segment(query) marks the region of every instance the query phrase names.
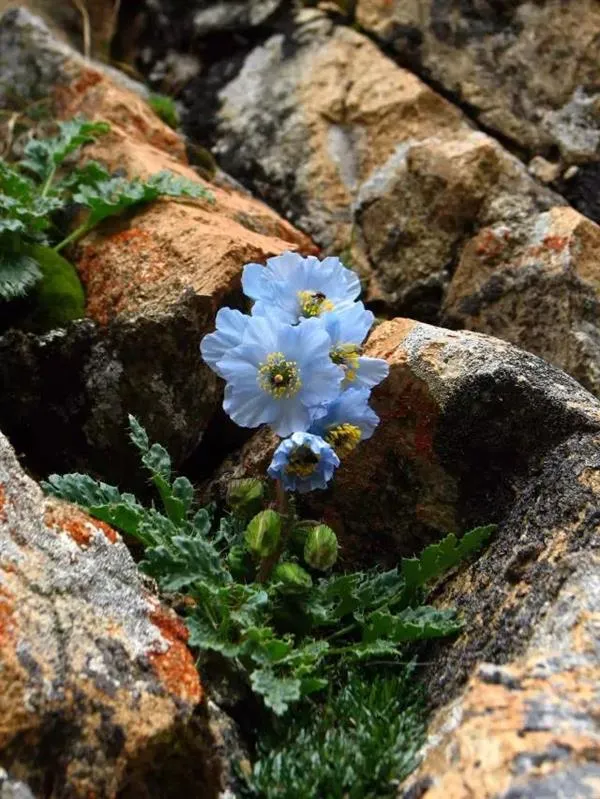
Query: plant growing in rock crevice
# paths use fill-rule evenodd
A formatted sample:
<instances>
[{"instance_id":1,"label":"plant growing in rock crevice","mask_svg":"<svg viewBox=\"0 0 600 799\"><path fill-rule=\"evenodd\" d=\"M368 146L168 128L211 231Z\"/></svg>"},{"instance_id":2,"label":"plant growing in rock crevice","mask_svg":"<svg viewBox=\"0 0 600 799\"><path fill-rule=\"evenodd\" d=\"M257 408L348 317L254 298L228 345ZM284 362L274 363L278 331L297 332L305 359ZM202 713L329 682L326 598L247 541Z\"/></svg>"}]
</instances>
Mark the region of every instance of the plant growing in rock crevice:
<instances>
[{"instance_id":1,"label":"plant growing in rock crevice","mask_svg":"<svg viewBox=\"0 0 600 799\"><path fill-rule=\"evenodd\" d=\"M70 164L69 159L82 146L111 130L108 123L87 121L77 118L58 124L59 134L51 138L30 138L25 145L22 158L14 164L0 158L0 302L14 300L30 294L35 298L35 310L32 321L46 328L84 315L84 294L76 270L61 254L62 250L86 234L106 218L117 215L134 206L152 201L162 196L199 198L211 201L213 195L202 185L165 171L144 179L113 176L99 163L90 161L80 167ZM81 211L84 220L68 234L61 229L75 207Z\"/></svg>"},{"instance_id":2,"label":"plant growing in rock crevice","mask_svg":"<svg viewBox=\"0 0 600 799\"><path fill-rule=\"evenodd\" d=\"M380 420L368 404L369 389L387 376L387 363L363 355L362 346L373 317L356 298L360 289L357 277L334 259L304 259L289 253L262 266L250 265L244 269L243 288L255 301L252 317L224 308L217 314L217 330L202 340L203 357L226 381L224 408L241 426L268 424L284 438L277 448L268 471L272 484L252 479L230 484L230 512L218 519L213 508L194 508L193 487L184 476L173 479L169 455L159 444L151 445L143 428L131 417L131 436L160 496L164 511L144 507L133 497L83 475L52 476L47 487L59 496L80 503L95 515L139 539L146 546L142 568L157 579L162 591L184 595L191 646L224 657L275 714L283 714L291 704L327 686L332 671L344 664L398 656L407 643L451 634L461 628L455 613L423 604L426 583L484 544L491 528L479 528L458 540L452 535L390 571L332 573L339 549L335 531L320 522L298 519L293 494L325 488L346 455L372 434Z\"/></svg>"}]
</instances>

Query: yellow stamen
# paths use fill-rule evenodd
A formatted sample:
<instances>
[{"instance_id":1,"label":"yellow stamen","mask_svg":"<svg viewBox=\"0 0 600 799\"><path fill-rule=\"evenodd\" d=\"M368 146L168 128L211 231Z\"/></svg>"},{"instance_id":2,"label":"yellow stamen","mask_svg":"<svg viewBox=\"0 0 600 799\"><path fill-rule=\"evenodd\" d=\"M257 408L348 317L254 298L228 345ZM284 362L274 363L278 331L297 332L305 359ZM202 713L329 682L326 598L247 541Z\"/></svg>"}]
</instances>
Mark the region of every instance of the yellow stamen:
<instances>
[{"instance_id":1,"label":"yellow stamen","mask_svg":"<svg viewBox=\"0 0 600 799\"><path fill-rule=\"evenodd\" d=\"M319 456L314 453L308 446L300 446L290 455L286 469L287 473L299 476L300 478L305 479L314 473L319 462Z\"/></svg>"},{"instance_id":2,"label":"yellow stamen","mask_svg":"<svg viewBox=\"0 0 600 799\"><path fill-rule=\"evenodd\" d=\"M268 355L265 361L259 365L257 380L262 389L277 399L291 398L297 393L302 385L298 366L296 361L287 360L282 352L273 352Z\"/></svg>"},{"instance_id":3,"label":"yellow stamen","mask_svg":"<svg viewBox=\"0 0 600 799\"><path fill-rule=\"evenodd\" d=\"M354 381L359 368L360 363L359 359L362 354L363 350L361 346L354 344L341 344L330 350L330 356L333 362L340 366L344 369L346 381Z\"/></svg>"},{"instance_id":4,"label":"yellow stamen","mask_svg":"<svg viewBox=\"0 0 600 799\"><path fill-rule=\"evenodd\" d=\"M298 292L300 304L301 312L303 316L308 318L320 316L324 312L333 310L335 306L333 302L327 299L325 294L321 292L316 292L306 290Z\"/></svg>"},{"instance_id":5,"label":"yellow stamen","mask_svg":"<svg viewBox=\"0 0 600 799\"><path fill-rule=\"evenodd\" d=\"M325 436L325 440L332 446L338 456L341 458L347 455L355 449L361 438L361 431L358 426L347 423L343 423L329 428Z\"/></svg>"}]
</instances>

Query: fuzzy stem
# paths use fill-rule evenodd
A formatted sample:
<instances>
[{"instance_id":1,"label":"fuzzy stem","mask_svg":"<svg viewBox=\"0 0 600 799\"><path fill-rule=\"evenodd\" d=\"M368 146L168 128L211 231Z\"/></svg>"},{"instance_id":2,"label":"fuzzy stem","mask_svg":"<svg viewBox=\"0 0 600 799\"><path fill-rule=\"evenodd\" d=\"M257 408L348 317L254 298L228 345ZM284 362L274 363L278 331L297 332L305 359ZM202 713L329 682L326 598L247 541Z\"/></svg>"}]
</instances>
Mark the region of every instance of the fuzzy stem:
<instances>
[{"instance_id":1,"label":"fuzzy stem","mask_svg":"<svg viewBox=\"0 0 600 799\"><path fill-rule=\"evenodd\" d=\"M46 196L49 190L55 175L56 171L56 164L51 169L41 191L41 196L44 197Z\"/></svg>"},{"instance_id":2,"label":"fuzzy stem","mask_svg":"<svg viewBox=\"0 0 600 799\"><path fill-rule=\"evenodd\" d=\"M93 228L86 223L84 223L71 232L66 238L53 248L55 252L59 252L65 247L87 233L87 232Z\"/></svg>"},{"instance_id":3,"label":"fuzzy stem","mask_svg":"<svg viewBox=\"0 0 600 799\"><path fill-rule=\"evenodd\" d=\"M256 579L257 583L265 583L271 574L273 569L279 560L285 548L289 534L291 516L289 500L282 482L278 480L276 483L276 508L282 519L282 527L279 545L273 555L262 559Z\"/></svg>"}]
</instances>

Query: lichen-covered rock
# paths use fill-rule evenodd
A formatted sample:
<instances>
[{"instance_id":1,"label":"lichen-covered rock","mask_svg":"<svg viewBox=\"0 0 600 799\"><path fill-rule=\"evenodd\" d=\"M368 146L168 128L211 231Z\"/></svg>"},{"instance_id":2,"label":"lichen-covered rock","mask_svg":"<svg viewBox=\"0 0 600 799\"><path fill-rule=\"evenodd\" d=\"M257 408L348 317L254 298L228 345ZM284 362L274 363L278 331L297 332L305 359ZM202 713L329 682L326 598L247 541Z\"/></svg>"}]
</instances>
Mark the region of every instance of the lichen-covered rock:
<instances>
[{"instance_id":1,"label":"lichen-covered rock","mask_svg":"<svg viewBox=\"0 0 600 799\"><path fill-rule=\"evenodd\" d=\"M202 705L202 691L194 660L186 646L186 627L145 588L128 550L115 531L64 502L44 498L40 489L21 469L7 440L0 434L0 670L2 685L0 696L0 764L14 781L24 781L35 795L52 797L179 796L184 788L199 797L217 796L220 778ZM14 786L5 787L0 779L2 796L27 796Z\"/></svg>"},{"instance_id":2,"label":"lichen-covered rock","mask_svg":"<svg viewBox=\"0 0 600 799\"><path fill-rule=\"evenodd\" d=\"M0 422L19 450L30 456L29 465L39 472L92 468L119 481L131 473L131 455L125 433L127 413L138 414L151 436L169 448L178 463L195 448L219 401L214 375L200 361L198 345L203 334L213 327L215 313L225 296L238 293L241 265L292 249L312 250L311 241L266 206L244 193L220 183L209 185L215 202L161 200L132 215L106 223L71 250L87 294L87 313L98 325L82 322L41 337L12 331L1 338L0 378L5 389L0 400ZM105 69L89 62L54 37L43 23L23 9L9 11L0 19L0 107L10 102L10 87L29 99L47 97L57 118L69 118L77 114L111 122L110 134L85 150L82 157L99 160L112 170L143 176L166 169L198 182L199 178L187 164L184 141L158 118L136 92L117 82ZM34 442L56 440L56 446L37 447Z\"/></svg>"},{"instance_id":3,"label":"lichen-covered rock","mask_svg":"<svg viewBox=\"0 0 600 799\"><path fill-rule=\"evenodd\" d=\"M374 435L345 459L330 490L310 494L310 512L324 517L340 536L341 556L350 561L371 562L382 558L395 563L399 555L409 555L447 531L459 532L475 525L504 520L548 454L571 436L600 429L600 404L573 380L540 359L499 340L473 332L451 331L397 318L378 326L368 340L366 354L388 360L391 374L373 393L372 405L382 420ZM238 461L224 466L238 475L263 473L276 442L271 433L260 433L245 447Z\"/></svg>"},{"instance_id":4,"label":"lichen-covered rock","mask_svg":"<svg viewBox=\"0 0 600 799\"><path fill-rule=\"evenodd\" d=\"M357 0L356 22L398 53L400 61L431 78L474 112L481 123L533 153L550 153L557 148L566 163L600 161L600 64L597 56L600 39L600 8L594 0L551 0L541 3L528 0L494 3L474 3L461 0L427 0L423 2L406 2L402 0Z\"/></svg>"},{"instance_id":5,"label":"lichen-covered rock","mask_svg":"<svg viewBox=\"0 0 600 799\"><path fill-rule=\"evenodd\" d=\"M509 341L544 358L574 377L593 393L600 396L600 227L569 207L559 207L512 224L500 224L482 229L463 250L445 301L443 320L449 325L487 333Z\"/></svg>"},{"instance_id":6,"label":"lichen-covered rock","mask_svg":"<svg viewBox=\"0 0 600 799\"><path fill-rule=\"evenodd\" d=\"M250 52L237 76L220 89L215 133L215 151L226 169L251 186L314 237L327 252L340 254L363 274L371 299L384 299L397 312L435 320L453 262L464 240L480 225L546 209L561 200L537 184L522 165L491 138L475 130L461 112L408 71L397 66L366 37L349 28L337 26L317 9L306 9L297 16L297 27L288 33L277 34ZM194 128L193 104L187 122Z\"/></svg>"},{"instance_id":7,"label":"lichen-covered rock","mask_svg":"<svg viewBox=\"0 0 600 799\"><path fill-rule=\"evenodd\" d=\"M421 766L399 792L400 799L439 799L450 796L454 799L516 799L520 797L594 797L600 795L600 729L598 725L600 664L598 654L600 646L600 558L597 552L598 521L592 521L599 498L600 480L599 440L597 435L575 445L582 457L560 471L568 480L570 492L579 498L579 520L560 528L555 525L531 538L530 509L522 516L521 546L511 558L510 539L502 541L502 577L508 586L501 595L501 579L493 577L494 554L501 542L492 543L492 552L449 583L444 592L445 599L467 589L476 603L478 588L488 595L478 610L484 620L494 620L487 648L480 655L494 660L477 665L461 695L438 711L432 723ZM523 654L514 659L508 655L516 649L509 636L517 628L517 645L522 647L524 627L530 640ZM540 492L549 510L556 483L555 473L549 476L552 487L547 494L540 483ZM494 603L482 578L485 573L495 586ZM454 667L458 659L451 656L449 668ZM540 591L543 599L531 599Z\"/></svg>"}]
</instances>

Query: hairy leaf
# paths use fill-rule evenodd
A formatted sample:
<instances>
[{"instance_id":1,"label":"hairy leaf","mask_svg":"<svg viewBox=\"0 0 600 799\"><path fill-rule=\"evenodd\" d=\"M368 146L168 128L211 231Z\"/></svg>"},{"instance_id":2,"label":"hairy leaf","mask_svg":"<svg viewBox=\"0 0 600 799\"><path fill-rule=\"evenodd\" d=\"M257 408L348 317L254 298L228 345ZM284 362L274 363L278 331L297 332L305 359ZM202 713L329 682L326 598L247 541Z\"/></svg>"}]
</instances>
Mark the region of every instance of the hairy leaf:
<instances>
[{"instance_id":1,"label":"hairy leaf","mask_svg":"<svg viewBox=\"0 0 600 799\"><path fill-rule=\"evenodd\" d=\"M0 300L12 300L26 295L42 278L42 273L38 264L34 259L26 254L0 250Z\"/></svg>"},{"instance_id":2,"label":"hairy leaf","mask_svg":"<svg viewBox=\"0 0 600 799\"><path fill-rule=\"evenodd\" d=\"M59 133L56 137L43 139L30 139L24 149L25 158L21 162L21 166L34 173L40 180L44 181L48 179L56 168L63 163L66 158L82 145L93 141L100 135L107 133L110 129L110 125L105 122L90 122L78 117L59 124Z\"/></svg>"}]
</instances>

